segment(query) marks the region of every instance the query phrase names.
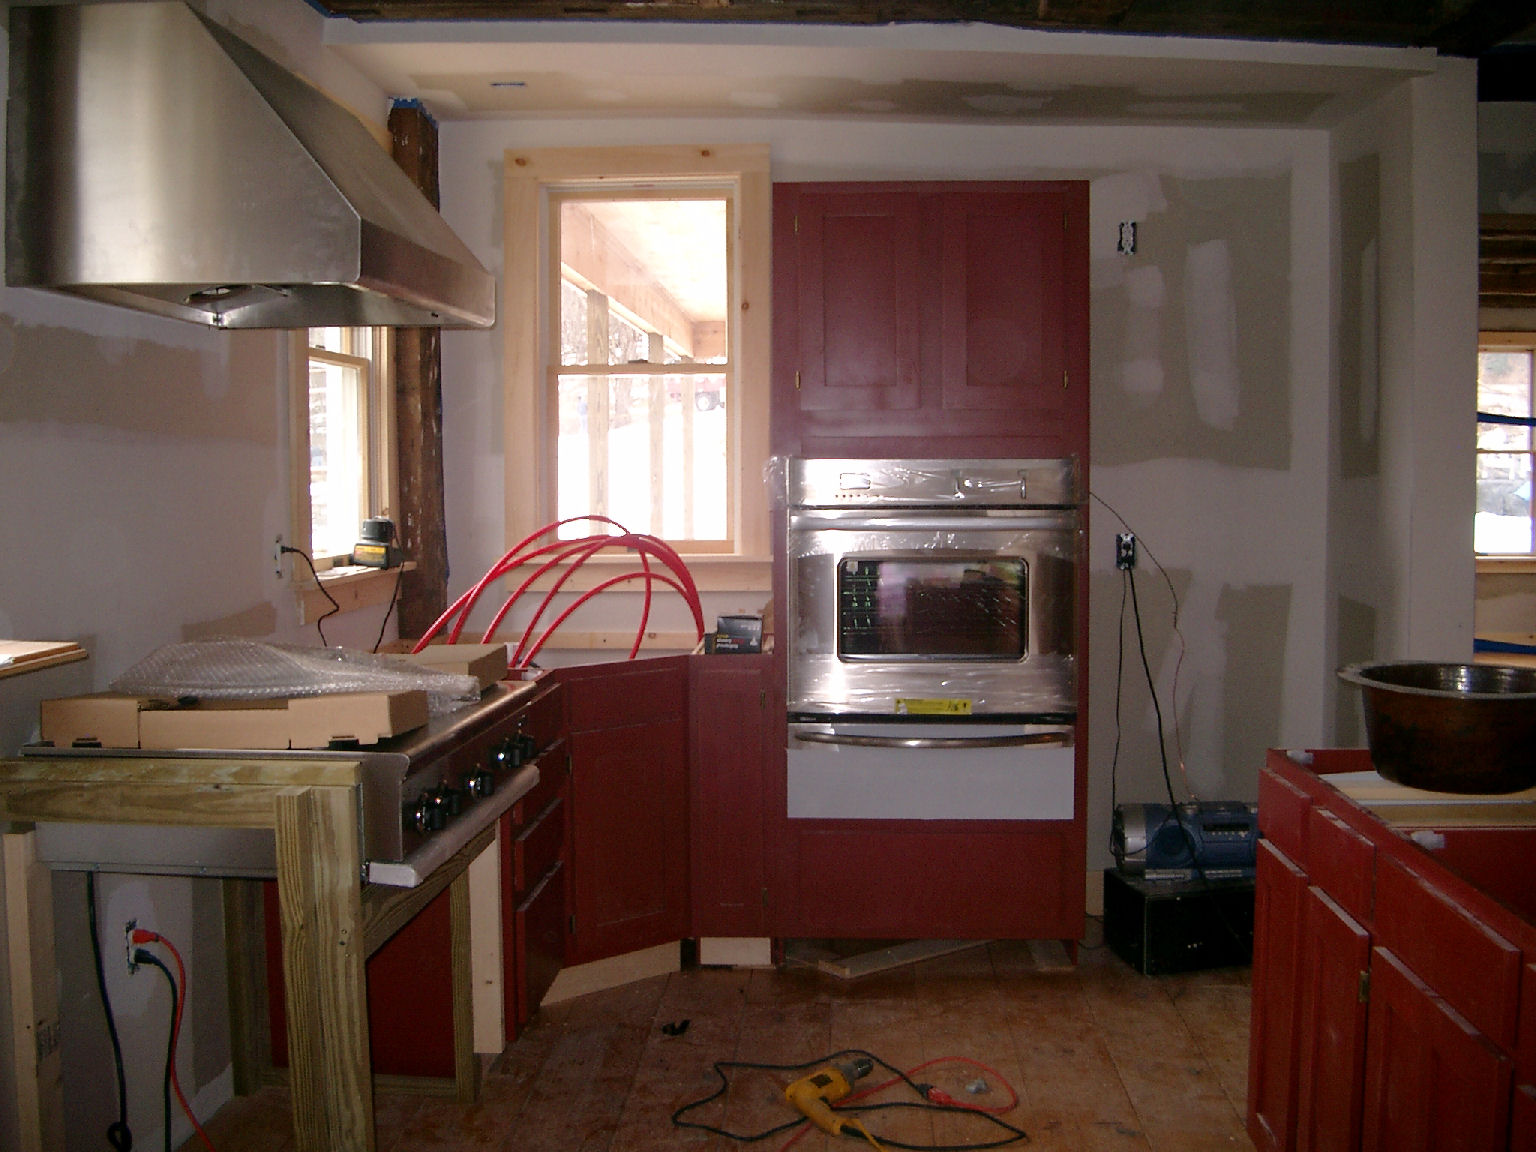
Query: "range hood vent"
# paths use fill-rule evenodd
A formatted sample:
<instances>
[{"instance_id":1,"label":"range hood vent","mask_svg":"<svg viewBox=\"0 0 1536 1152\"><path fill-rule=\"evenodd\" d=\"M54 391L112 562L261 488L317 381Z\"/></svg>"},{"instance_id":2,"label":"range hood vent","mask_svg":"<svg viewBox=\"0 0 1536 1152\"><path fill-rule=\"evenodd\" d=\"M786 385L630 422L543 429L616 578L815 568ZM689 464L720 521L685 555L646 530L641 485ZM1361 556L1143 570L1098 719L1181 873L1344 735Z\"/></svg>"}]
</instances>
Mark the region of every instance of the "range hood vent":
<instances>
[{"instance_id":1,"label":"range hood vent","mask_svg":"<svg viewBox=\"0 0 1536 1152\"><path fill-rule=\"evenodd\" d=\"M353 115L237 37L178 1L12 7L7 147L6 284L59 291L227 329L363 325L485 327L495 322L495 282L417 188Z\"/></svg>"}]
</instances>

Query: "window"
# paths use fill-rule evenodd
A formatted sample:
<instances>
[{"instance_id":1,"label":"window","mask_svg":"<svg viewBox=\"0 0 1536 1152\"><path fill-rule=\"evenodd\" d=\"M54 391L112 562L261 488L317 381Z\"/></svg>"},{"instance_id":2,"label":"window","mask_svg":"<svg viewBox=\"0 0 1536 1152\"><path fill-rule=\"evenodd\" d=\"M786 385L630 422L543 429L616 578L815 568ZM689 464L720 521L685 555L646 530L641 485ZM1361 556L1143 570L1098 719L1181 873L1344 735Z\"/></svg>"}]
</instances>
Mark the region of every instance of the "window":
<instances>
[{"instance_id":1,"label":"window","mask_svg":"<svg viewBox=\"0 0 1536 1152\"><path fill-rule=\"evenodd\" d=\"M301 387L296 382L294 441L304 447L296 453L294 522L296 538L304 542L318 569L347 564L365 518L388 513L393 485L393 414L389 396L388 334L382 328L308 328L296 360L307 369Z\"/></svg>"},{"instance_id":2,"label":"window","mask_svg":"<svg viewBox=\"0 0 1536 1152\"><path fill-rule=\"evenodd\" d=\"M1479 345L1477 414L1475 550L1478 554L1528 557L1536 553L1536 536L1533 532L1532 505L1533 449L1533 358L1536 354L1536 333L1484 333Z\"/></svg>"},{"instance_id":3,"label":"window","mask_svg":"<svg viewBox=\"0 0 1536 1152\"><path fill-rule=\"evenodd\" d=\"M766 559L769 553L763 470L767 458L769 181L765 146L727 148L547 149L509 154L506 171L507 517L509 545L556 520L596 513L611 517L633 531L658 535L686 554L704 586L722 586L705 575L709 559ZM589 527L577 523L566 534L584 535Z\"/></svg>"},{"instance_id":4,"label":"window","mask_svg":"<svg viewBox=\"0 0 1536 1152\"><path fill-rule=\"evenodd\" d=\"M735 534L730 503L728 414L733 393L729 322L732 287L728 249L733 199L729 186L713 189L686 182L669 186L618 190L550 190L551 276L558 276L558 298L547 311L550 320L548 377L558 421L555 449L557 518L563 520L591 513L613 517L632 530L663 537L686 551L730 551ZM591 526L578 522L561 529L563 536L586 535Z\"/></svg>"}]
</instances>

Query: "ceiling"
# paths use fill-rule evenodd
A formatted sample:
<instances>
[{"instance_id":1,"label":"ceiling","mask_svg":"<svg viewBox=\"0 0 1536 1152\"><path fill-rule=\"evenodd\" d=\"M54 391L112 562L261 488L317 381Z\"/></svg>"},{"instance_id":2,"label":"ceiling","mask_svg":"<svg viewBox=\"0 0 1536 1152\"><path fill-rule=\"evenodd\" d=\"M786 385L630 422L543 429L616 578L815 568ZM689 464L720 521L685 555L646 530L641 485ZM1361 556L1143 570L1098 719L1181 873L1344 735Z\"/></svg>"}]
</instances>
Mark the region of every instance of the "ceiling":
<instances>
[{"instance_id":1,"label":"ceiling","mask_svg":"<svg viewBox=\"0 0 1536 1152\"><path fill-rule=\"evenodd\" d=\"M1530 0L1040 0L797 0L791 5L779 0L310 0L328 14L363 20L596 20L734 23L877 25L908 22L929 23L969 22L1051 31L1085 31L1432 48L1444 54L1475 57L1522 33L1534 22Z\"/></svg>"},{"instance_id":2,"label":"ceiling","mask_svg":"<svg viewBox=\"0 0 1536 1152\"><path fill-rule=\"evenodd\" d=\"M1536 95L1536 40L1520 41L1532 16L1531 0L1031 0L901 0L885 5L859 0L646 0L309 0L338 18L326 21L325 42L393 96L419 99L439 119L530 117L805 116L986 124L1099 124L1205 126L1299 126L1332 123L1391 87L1434 68L1437 54L1467 52L1501 62L1507 81Z\"/></svg>"}]
</instances>

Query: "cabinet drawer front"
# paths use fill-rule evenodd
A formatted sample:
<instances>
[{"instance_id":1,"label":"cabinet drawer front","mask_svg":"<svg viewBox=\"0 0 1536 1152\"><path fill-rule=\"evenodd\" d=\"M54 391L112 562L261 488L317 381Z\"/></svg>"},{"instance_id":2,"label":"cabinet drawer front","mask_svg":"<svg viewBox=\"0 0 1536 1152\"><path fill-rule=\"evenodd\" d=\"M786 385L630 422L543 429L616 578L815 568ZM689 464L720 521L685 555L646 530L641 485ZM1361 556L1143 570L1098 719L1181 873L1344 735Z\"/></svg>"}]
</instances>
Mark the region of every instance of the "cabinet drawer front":
<instances>
[{"instance_id":1,"label":"cabinet drawer front","mask_svg":"<svg viewBox=\"0 0 1536 1152\"><path fill-rule=\"evenodd\" d=\"M565 742L562 737L543 749L533 762L539 771L539 780L530 791L513 804L510 810L513 828L525 826L533 821L563 789L569 775L568 760Z\"/></svg>"},{"instance_id":2,"label":"cabinet drawer front","mask_svg":"<svg viewBox=\"0 0 1536 1152\"><path fill-rule=\"evenodd\" d=\"M1514 1050L1521 965L1521 950L1467 914L1441 892L1390 859L1382 859L1377 869L1376 930L1378 942L1398 955L1408 967L1452 1007L1505 1052Z\"/></svg>"},{"instance_id":3,"label":"cabinet drawer front","mask_svg":"<svg viewBox=\"0 0 1536 1152\"><path fill-rule=\"evenodd\" d=\"M564 961L565 912L564 875L558 867L543 878L534 890L516 908L512 918L514 927L514 987L516 1024L519 1029L528 1022L561 969Z\"/></svg>"},{"instance_id":4,"label":"cabinet drawer front","mask_svg":"<svg viewBox=\"0 0 1536 1152\"><path fill-rule=\"evenodd\" d=\"M1334 814L1318 808L1311 808L1307 815L1306 834L1310 860L1311 881L1354 918L1369 924L1373 917L1375 874L1375 847L1368 839L1348 826Z\"/></svg>"},{"instance_id":5,"label":"cabinet drawer front","mask_svg":"<svg viewBox=\"0 0 1536 1152\"><path fill-rule=\"evenodd\" d=\"M520 833L513 842L512 853L513 885L519 897L560 858L563 849L565 812L563 802L557 798L539 817Z\"/></svg>"},{"instance_id":6,"label":"cabinet drawer front","mask_svg":"<svg viewBox=\"0 0 1536 1152\"><path fill-rule=\"evenodd\" d=\"M1260 825L1263 835L1272 841L1283 853L1304 870L1309 870L1306 849L1306 819L1312 803L1309 796L1268 770L1260 772L1258 795L1258 808Z\"/></svg>"}]
</instances>

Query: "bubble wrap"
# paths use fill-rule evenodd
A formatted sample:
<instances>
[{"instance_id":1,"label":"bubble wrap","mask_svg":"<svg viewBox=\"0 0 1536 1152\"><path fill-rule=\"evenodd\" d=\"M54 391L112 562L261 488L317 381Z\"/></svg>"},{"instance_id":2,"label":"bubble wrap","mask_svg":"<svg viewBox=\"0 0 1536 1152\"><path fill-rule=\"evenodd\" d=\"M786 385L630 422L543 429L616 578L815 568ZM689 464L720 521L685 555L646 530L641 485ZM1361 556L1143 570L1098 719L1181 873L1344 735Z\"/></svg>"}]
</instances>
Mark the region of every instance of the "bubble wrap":
<instances>
[{"instance_id":1,"label":"bubble wrap","mask_svg":"<svg viewBox=\"0 0 1536 1152\"><path fill-rule=\"evenodd\" d=\"M159 648L111 682L113 691L137 696L227 699L308 696L348 692L423 690L428 693L430 715L442 715L480 699L480 684L474 677L435 670L399 658L357 650L291 646L244 640L211 640L175 644Z\"/></svg>"}]
</instances>

